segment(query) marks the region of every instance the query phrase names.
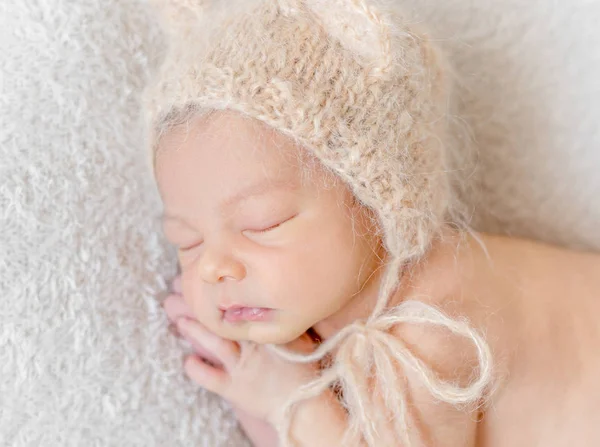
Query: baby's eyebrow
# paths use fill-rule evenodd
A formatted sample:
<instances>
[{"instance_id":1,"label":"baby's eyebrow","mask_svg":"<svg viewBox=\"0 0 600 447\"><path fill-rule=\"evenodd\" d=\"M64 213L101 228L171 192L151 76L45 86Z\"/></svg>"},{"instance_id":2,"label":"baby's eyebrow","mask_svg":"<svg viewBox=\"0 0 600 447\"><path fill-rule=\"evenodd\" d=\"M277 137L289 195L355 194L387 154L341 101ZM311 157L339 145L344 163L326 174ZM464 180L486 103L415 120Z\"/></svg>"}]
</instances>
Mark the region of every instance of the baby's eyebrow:
<instances>
[{"instance_id":1,"label":"baby's eyebrow","mask_svg":"<svg viewBox=\"0 0 600 447\"><path fill-rule=\"evenodd\" d=\"M249 198L266 194L273 191L280 190L284 190L293 191L299 189L300 186L291 181L280 179L265 179L265 180L252 184L244 188L233 195L223 200L219 206L219 209L222 214L225 214L227 210L233 207L240 202ZM171 221L179 222L189 226L187 221L176 215L165 212L162 217L163 223Z\"/></svg>"},{"instance_id":2,"label":"baby's eyebrow","mask_svg":"<svg viewBox=\"0 0 600 447\"><path fill-rule=\"evenodd\" d=\"M263 195L276 190L287 190L292 191L296 190L300 187L290 180L276 179L265 179L261 181L244 188L238 192L222 201L220 207L221 211L224 211L232 207L242 201L251 197Z\"/></svg>"}]
</instances>

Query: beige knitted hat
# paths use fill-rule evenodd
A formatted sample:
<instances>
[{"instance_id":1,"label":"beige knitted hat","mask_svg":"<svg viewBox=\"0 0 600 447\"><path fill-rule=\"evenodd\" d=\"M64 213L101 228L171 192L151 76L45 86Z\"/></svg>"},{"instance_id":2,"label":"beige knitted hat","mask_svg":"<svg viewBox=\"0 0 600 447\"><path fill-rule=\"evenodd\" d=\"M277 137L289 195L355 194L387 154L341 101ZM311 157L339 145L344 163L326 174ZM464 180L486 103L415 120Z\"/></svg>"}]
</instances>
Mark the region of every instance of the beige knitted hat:
<instances>
[{"instance_id":1,"label":"beige knitted hat","mask_svg":"<svg viewBox=\"0 0 600 447\"><path fill-rule=\"evenodd\" d=\"M314 153L324 165L346 182L360 201L377 212L384 230L386 247L393 255L407 259L423 254L444 215L448 198L443 142L446 100L439 58L424 38L408 30L402 17L393 14L390 10L376 9L368 2L345 0L228 1L214 2L188 0L171 2L172 35L171 48L149 95L149 108L155 144L163 131L192 110L196 112L225 109L234 110L261 121L289 136Z\"/></svg>"},{"instance_id":2,"label":"beige knitted hat","mask_svg":"<svg viewBox=\"0 0 600 447\"><path fill-rule=\"evenodd\" d=\"M422 303L406 302L394 309L386 309L387 300L397 285L401 265L424 254L436 232L440 230L450 200L444 144L448 93L441 59L426 38L409 29L406 19L391 6L393 2L353 0L156 0L167 18L170 43L163 66L146 93L153 163L162 134L198 114L219 110L232 110L258 120L288 136L314 154L329 169L348 184L358 199L377 213L390 260L381 285L378 304L368 320L351 325L323 344L312 356L304 357L278 351L294 361L313 361L336 349L335 360L321 378L292 399L279 428L285 441L293 403L323 390L334 382L341 386L349 412L349 439L377 446L377 434L384 428L371 417L377 409L370 393L373 377L384 390L398 382L387 371L371 371L375 359L391 356L396 364L414 366L426 386L439 400L459 404L477 401L490 379L490 354L483 340L464 323L456 322ZM438 380L407 349L398 349L398 342L388 332L397 323L438 324L475 342L480 360L480 377L465 389ZM405 415L407 400L401 389L386 399L387 413L393 415L396 439L410 445Z\"/></svg>"}]
</instances>

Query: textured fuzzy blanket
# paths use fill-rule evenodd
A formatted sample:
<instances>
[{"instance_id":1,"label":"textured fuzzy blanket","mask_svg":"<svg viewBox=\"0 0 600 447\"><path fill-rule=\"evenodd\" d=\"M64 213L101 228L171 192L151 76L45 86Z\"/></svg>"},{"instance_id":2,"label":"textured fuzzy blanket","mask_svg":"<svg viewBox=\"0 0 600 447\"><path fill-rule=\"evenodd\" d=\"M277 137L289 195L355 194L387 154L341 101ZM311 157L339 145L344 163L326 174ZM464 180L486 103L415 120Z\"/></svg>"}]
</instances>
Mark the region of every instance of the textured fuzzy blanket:
<instances>
[{"instance_id":1,"label":"textured fuzzy blanket","mask_svg":"<svg viewBox=\"0 0 600 447\"><path fill-rule=\"evenodd\" d=\"M160 47L160 37L143 4L132 0L4 0L0 6L0 446L34 447L71 446L245 446L225 405L187 384L179 368L183 349L169 334L158 302L166 280L176 272L175 257L159 233L159 201L145 168L140 121L139 94ZM452 53L462 83L463 113L481 153L478 173L474 175L480 202L477 220L482 229L528 235L564 244L600 249L600 58L600 4L591 1L503 0L404 1L410 6Z\"/></svg>"}]
</instances>

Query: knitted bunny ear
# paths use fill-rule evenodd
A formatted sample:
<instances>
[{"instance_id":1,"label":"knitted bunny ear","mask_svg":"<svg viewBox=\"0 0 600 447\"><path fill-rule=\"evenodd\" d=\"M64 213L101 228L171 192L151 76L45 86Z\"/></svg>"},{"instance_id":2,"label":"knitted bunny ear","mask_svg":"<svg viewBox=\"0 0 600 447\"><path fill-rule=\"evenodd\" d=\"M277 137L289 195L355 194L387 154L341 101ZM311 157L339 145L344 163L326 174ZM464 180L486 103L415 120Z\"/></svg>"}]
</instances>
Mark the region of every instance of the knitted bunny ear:
<instances>
[{"instance_id":1,"label":"knitted bunny ear","mask_svg":"<svg viewBox=\"0 0 600 447\"><path fill-rule=\"evenodd\" d=\"M320 21L328 34L339 41L347 49L358 54L380 71L385 71L391 63L390 45L391 41L390 28L382 11L373 5L374 1L354 0L304 0L304 3Z\"/></svg>"},{"instance_id":2,"label":"knitted bunny ear","mask_svg":"<svg viewBox=\"0 0 600 447\"><path fill-rule=\"evenodd\" d=\"M206 10L211 4L212 0L150 0L151 4L160 14L169 30L175 34L187 31L195 23L203 16Z\"/></svg>"}]
</instances>

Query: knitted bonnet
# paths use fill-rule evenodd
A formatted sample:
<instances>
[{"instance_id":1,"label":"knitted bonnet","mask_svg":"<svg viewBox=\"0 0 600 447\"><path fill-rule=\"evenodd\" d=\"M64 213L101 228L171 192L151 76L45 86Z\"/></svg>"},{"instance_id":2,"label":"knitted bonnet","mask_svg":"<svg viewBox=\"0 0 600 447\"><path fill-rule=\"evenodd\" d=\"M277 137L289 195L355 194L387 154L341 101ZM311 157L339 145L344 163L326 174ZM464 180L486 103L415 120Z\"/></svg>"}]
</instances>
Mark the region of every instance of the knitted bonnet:
<instances>
[{"instance_id":1,"label":"knitted bonnet","mask_svg":"<svg viewBox=\"0 0 600 447\"><path fill-rule=\"evenodd\" d=\"M347 183L360 201L377 212L385 234L385 244L390 253L406 259L423 254L445 211L447 196L442 139L445 107L444 92L438 59L428 42L403 27L401 18L383 14L367 3L347 0L265 1L256 0L211 2L188 0L173 3L187 5L189 9L172 10L173 29L179 28L151 95L150 113L155 132L162 132L187 108L198 108L197 112L226 109L234 110L261 121L291 137L314 154L323 164Z\"/></svg>"},{"instance_id":2,"label":"knitted bonnet","mask_svg":"<svg viewBox=\"0 0 600 447\"><path fill-rule=\"evenodd\" d=\"M353 0L155 0L164 16L170 44L161 68L145 94L153 164L162 134L196 115L218 110L232 110L262 122L288 136L316 156L324 166L348 184L357 199L377 214L389 260L376 309L366 322L357 322L323 344L312 356L304 357L277 350L294 361L314 361L335 350L335 359L319 380L300 390L294 401L314 395L335 383L340 386L350 415L348 441L377 445L378 423L365 410L373 403L365 392L374 365L390 355L406 367L425 368L409 351L390 353L396 343L388 333L391 326L403 322L436 324L475 341L482 362L490 360L486 345L468 326L455 323L436 310L418 302L407 302L393 310L385 310L388 297L397 286L400 266L423 255L445 218L450 198L444 147L447 99L443 62L430 42L409 28L406 20L389 2ZM437 398L454 403L477 401L490 376L482 366L480 378L468 388L450 388L425 369L426 385ZM395 432L409 446L405 417L406 401L401 392L387 403L396 420ZM349 357L362 361L361 374L348 374ZM293 401L283 414L280 429L285 440ZM387 384L385 374L377 370L383 384ZM369 336L369 331L380 331L378 336Z\"/></svg>"}]
</instances>

